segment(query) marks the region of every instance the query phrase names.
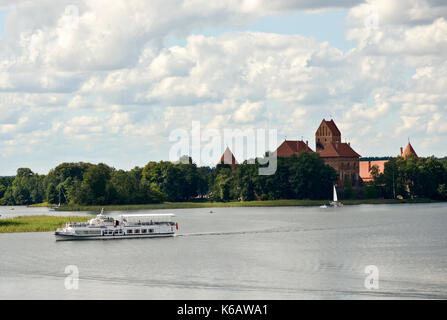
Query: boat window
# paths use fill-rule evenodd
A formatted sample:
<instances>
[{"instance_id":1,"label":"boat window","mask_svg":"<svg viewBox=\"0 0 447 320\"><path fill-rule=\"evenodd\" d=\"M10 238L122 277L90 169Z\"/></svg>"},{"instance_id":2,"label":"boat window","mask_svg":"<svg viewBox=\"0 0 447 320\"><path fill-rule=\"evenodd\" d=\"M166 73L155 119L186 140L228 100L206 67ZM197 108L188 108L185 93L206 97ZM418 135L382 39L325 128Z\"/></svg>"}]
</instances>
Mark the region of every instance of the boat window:
<instances>
[{"instance_id":1,"label":"boat window","mask_svg":"<svg viewBox=\"0 0 447 320\"><path fill-rule=\"evenodd\" d=\"M127 230L128 235L129 234L132 234L133 232L133 230Z\"/></svg>"},{"instance_id":2,"label":"boat window","mask_svg":"<svg viewBox=\"0 0 447 320\"><path fill-rule=\"evenodd\" d=\"M147 230L146 229L142 229L141 232L143 233L147 233Z\"/></svg>"},{"instance_id":3,"label":"boat window","mask_svg":"<svg viewBox=\"0 0 447 320\"><path fill-rule=\"evenodd\" d=\"M153 229L149 229L149 233L153 233L154 230Z\"/></svg>"},{"instance_id":4,"label":"boat window","mask_svg":"<svg viewBox=\"0 0 447 320\"><path fill-rule=\"evenodd\" d=\"M139 229L135 229L134 232L135 233L140 233L140 230Z\"/></svg>"}]
</instances>

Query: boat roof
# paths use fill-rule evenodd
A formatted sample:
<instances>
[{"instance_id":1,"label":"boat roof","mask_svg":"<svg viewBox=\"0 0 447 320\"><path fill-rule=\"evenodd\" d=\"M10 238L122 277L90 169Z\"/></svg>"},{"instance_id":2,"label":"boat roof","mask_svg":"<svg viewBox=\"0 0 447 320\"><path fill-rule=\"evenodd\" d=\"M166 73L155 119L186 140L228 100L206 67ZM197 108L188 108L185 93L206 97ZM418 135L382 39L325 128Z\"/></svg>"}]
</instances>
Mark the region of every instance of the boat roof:
<instances>
[{"instance_id":1,"label":"boat roof","mask_svg":"<svg viewBox=\"0 0 447 320\"><path fill-rule=\"evenodd\" d=\"M132 217L130 218L145 217L173 217L176 215L174 214L126 214L124 215L120 215L123 217L127 217L125 218Z\"/></svg>"}]
</instances>

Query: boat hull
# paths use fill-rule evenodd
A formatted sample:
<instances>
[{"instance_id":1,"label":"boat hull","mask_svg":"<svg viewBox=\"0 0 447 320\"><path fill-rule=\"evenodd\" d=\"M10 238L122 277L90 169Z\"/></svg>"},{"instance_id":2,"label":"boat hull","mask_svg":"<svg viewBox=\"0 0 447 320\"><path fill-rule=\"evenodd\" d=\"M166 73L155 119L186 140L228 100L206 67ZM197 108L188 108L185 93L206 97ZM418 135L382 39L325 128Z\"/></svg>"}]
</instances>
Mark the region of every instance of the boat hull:
<instances>
[{"instance_id":1,"label":"boat hull","mask_svg":"<svg viewBox=\"0 0 447 320\"><path fill-rule=\"evenodd\" d=\"M142 234L131 235L125 234L127 235L82 235L70 234L55 232L56 241L82 240L107 240L126 239L149 238L172 237L176 236L174 232L142 235Z\"/></svg>"}]
</instances>

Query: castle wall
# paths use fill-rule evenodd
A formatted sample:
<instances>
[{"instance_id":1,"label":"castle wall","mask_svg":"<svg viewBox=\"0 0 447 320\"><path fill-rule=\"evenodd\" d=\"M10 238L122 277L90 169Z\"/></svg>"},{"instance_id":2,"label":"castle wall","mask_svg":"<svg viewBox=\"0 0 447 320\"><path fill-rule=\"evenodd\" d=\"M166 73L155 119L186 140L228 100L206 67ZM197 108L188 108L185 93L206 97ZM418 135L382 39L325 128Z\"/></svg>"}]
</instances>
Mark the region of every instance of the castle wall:
<instances>
[{"instance_id":1,"label":"castle wall","mask_svg":"<svg viewBox=\"0 0 447 320\"><path fill-rule=\"evenodd\" d=\"M354 186L358 186L360 181L359 172L359 158L337 157L332 157L330 158L323 158L325 164L329 165L336 170L339 176L338 186L343 187L346 179L351 177L352 185Z\"/></svg>"}]
</instances>

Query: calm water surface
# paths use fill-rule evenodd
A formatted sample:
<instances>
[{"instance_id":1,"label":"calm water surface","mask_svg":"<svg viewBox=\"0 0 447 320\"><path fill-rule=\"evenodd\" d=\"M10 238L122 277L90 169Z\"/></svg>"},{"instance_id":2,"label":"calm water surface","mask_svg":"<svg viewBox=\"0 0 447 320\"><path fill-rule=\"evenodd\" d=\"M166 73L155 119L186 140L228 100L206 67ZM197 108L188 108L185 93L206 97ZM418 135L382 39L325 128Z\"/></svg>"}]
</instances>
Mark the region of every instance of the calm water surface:
<instances>
[{"instance_id":1,"label":"calm water surface","mask_svg":"<svg viewBox=\"0 0 447 320\"><path fill-rule=\"evenodd\" d=\"M300 207L260 208L227 208L199 209L143 211L147 213L175 213L180 226L179 234L176 238L75 241L56 242L52 233L32 233L0 234L0 299L83 299L325 299L400 299L415 298L430 299L447 298L447 204L385 205L370 205L350 206L334 210ZM79 290L65 290L66 265L77 265L79 272ZM379 271L379 289L365 289L365 267L369 265L376 265ZM28 214L49 214L47 209L14 208L0 207L1 217ZM115 216L121 212L110 212Z\"/></svg>"}]
</instances>

